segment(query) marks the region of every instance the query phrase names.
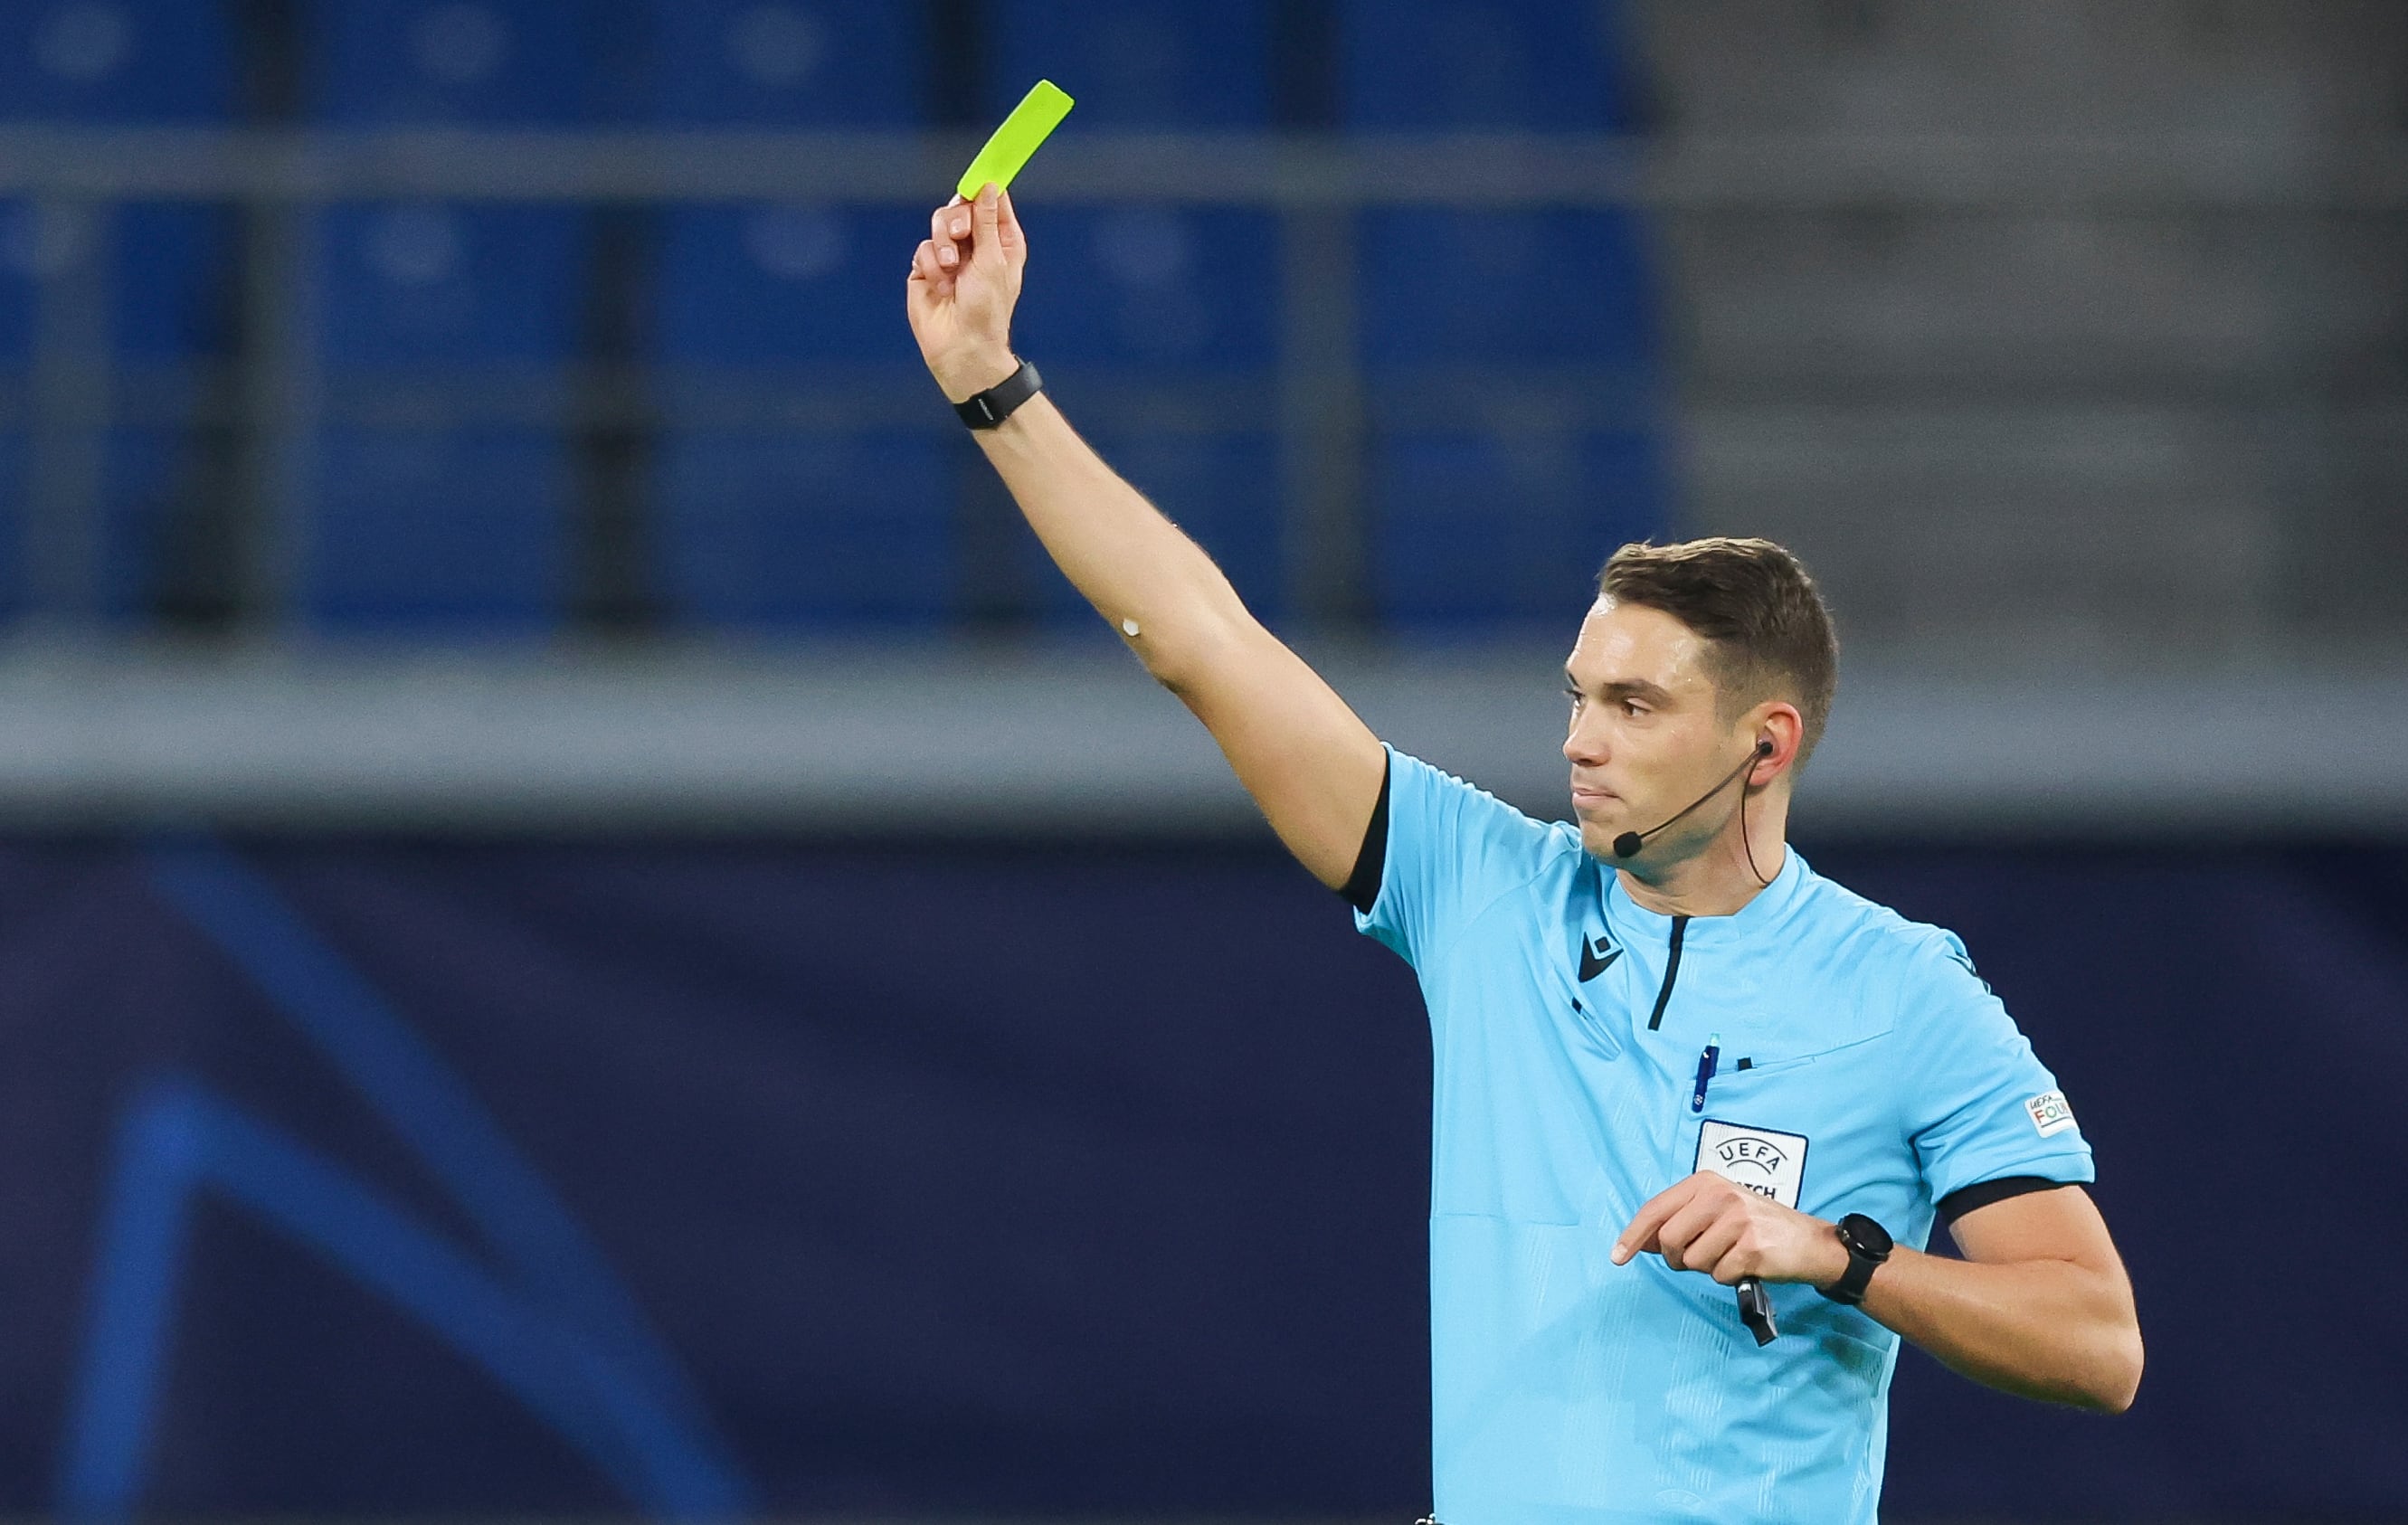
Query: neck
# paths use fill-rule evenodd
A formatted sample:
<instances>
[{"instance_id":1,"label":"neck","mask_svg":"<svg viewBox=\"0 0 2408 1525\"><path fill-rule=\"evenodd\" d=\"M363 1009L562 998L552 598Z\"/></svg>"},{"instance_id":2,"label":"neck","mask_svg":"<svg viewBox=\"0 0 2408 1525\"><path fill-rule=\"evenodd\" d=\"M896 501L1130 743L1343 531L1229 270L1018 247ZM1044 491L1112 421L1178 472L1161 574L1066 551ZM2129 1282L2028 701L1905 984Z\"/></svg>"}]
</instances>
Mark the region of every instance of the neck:
<instances>
[{"instance_id":1,"label":"neck","mask_svg":"<svg viewBox=\"0 0 2408 1525\"><path fill-rule=\"evenodd\" d=\"M1634 904L1656 914L1695 918L1732 915L1753 901L1785 864L1786 791L1767 790L1750 792L1746 806L1747 840L1742 844L1737 810L1700 849L1661 865L1644 864L1618 869L1620 883Z\"/></svg>"}]
</instances>

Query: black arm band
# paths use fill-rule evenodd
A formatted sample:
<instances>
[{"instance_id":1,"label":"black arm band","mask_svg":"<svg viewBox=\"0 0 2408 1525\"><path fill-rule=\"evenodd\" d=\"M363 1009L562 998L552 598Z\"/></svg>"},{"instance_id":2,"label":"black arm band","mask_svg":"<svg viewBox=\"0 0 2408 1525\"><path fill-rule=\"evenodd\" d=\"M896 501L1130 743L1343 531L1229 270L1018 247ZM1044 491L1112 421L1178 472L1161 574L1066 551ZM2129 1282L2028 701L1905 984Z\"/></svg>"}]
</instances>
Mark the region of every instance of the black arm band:
<instances>
[{"instance_id":1,"label":"black arm band","mask_svg":"<svg viewBox=\"0 0 2408 1525\"><path fill-rule=\"evenodd\" d=\"M1390 797L1390 778L1384 763L1382 784L1352 873L1338 893L1356 910L1368 915L1378 898L1383 875Z\"/></svg>"},{"instance_id":2,"label":"black arm band","mask_svg":"<svg viewBox=\"0 0 2408 1525\"><path fill-rule=\"evenodd\" d=\"M955 412L973 430L991 429L1000 424L1013 411L1042 389L1042 379L1034 364L1024 360L1011 375L997 384L954 405Z\"/></svg>"},{"instance_id":3,"label":"black arm band","mask_svg":"<svg viewBox=\"0 0 2408 1525\"><path fill-rule=\"evenodd\" d=\"M1937 1213L1943 1223L1952 1226L1958 1218L1978 1208L2018 1196L2073 1184L2033 1176L2016 1176L2002 1177L1968 1186L1951 1193L1937 1204Z\"/></svg>"}]
</instances>

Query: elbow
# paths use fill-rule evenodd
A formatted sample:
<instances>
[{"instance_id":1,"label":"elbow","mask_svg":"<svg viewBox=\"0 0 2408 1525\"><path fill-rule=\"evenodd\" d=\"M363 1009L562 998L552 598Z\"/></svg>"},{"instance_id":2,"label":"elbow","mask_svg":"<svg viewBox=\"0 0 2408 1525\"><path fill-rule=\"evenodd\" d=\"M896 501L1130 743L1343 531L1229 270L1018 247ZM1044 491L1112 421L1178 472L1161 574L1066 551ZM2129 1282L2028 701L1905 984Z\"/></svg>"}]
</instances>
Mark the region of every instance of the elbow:
<instances>
[{"instance_id":1,"label":"elbow","mask_svg":"<svg viewBox=\"0 0 2408 1525\"><path fill-rule=\"evenodd\" d=\"M2145 1362L2143 1342L2136 1323L2128 1323L2117 1329L2102 1349L2091 1380L2082 1397L2081 1406L2105 1415L2122 1415L2133 1405Z\"/></svg>"},{"instance_id":2,"label":"elbow","mask_svg":"<svg viewBox=\"0 0 2408 1525\"><path fill-rule=\"evenodd\" d=\"M1130 618L1122 624L1120 634L1156 683L1195 709L1201 691L1228 668L1244 626L1217 611L1201 611L1159 618L1150 621Z\"/></svg>"}]
</instances>

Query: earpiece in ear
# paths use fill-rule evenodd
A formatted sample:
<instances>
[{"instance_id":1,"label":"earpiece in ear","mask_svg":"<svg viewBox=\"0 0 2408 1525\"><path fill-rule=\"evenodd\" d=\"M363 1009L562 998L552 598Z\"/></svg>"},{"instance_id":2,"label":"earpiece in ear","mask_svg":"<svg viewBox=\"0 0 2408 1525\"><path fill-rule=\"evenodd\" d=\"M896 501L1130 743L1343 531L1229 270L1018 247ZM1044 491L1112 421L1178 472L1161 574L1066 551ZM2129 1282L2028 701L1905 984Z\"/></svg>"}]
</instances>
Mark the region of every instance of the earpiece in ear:
<instances>
[{"instance_id":1,"label":"earpiece in ear","mask_svg":"<svg viewBox=\"0 0 2408 1525\"><path fill-rule=\"evenodd\" d=\"M1764 738L1759 740L1756 749L1756 756L1762 757L1771 755L1775 749L1774 742L1769 738Z\"/></svg>"}]
</instances>

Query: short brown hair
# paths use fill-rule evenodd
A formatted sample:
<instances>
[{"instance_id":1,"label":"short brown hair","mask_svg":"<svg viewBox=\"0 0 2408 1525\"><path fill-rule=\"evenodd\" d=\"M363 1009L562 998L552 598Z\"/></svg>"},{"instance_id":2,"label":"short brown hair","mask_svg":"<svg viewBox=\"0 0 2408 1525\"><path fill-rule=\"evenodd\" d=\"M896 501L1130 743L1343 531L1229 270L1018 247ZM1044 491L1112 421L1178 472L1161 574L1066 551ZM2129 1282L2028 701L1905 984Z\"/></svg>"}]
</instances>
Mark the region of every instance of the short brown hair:
<instances>
[{"instance_id":1,"label":"short brown hair","mask_svg":"<svg viewBox=\"0 0 2408 1525\"><path fill-rule=\"evenodd\" d=\"M1732 711L1772 696L1796 702L1804 723L1797 764L1802 766L1822 735L1836 690L1838 648L1830 617L1809 573L1792 552L1762 538L1710 537L1664 546L1642 542L1625 545L1607 561L1599 576L1599 593L1615 602L1655 608L1670 614L1707 641L1720 701Z\"/></svg>"}]
</instances>

